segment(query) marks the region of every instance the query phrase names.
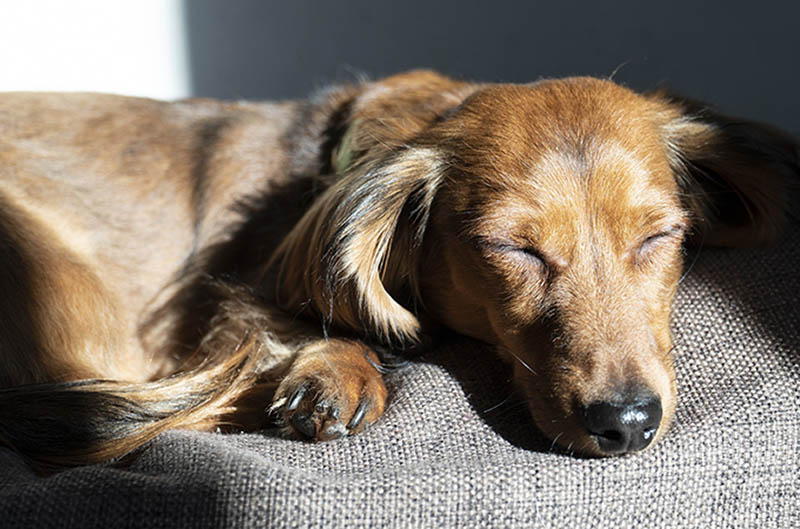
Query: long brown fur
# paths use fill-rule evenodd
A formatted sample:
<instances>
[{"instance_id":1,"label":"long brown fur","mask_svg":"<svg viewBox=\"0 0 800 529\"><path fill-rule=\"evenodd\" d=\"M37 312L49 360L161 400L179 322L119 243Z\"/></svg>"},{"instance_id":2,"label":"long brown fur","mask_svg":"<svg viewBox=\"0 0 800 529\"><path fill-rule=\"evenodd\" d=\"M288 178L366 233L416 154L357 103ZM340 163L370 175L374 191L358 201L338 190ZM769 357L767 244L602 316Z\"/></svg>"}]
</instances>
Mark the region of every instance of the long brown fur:
<instances>
[{"instance_id":1,"label":"long brown fur","mask_svg":"<svg viewBox=\"0 0 800 529\"><path fill-rule=\"evenodd\" d=\"M93 94L1 94L0 112L0 442L45 469L122 458L169 428L261 427L271 413L291 434L323 441L358 432L380 417L388 398L379 357L368 344L409 345L441 326L488 343L510 364L536 424L560 445L596 455L609 454L582 422L582 412L593 402L625 399L625 388L645 388L657 398L663 411L655 438L665 434L677 403L668 316L682 269L681 242L753 246L774 241L786 219L789 195L799 172L796 140L770 126L721 116L706 105L662 92L641 95L602 79L576 78L517 85L460 83L432 72L411 72L375 82L330 88L306 102L240 103L194 100L173 103Z\"/></svg>"}]
</instances>

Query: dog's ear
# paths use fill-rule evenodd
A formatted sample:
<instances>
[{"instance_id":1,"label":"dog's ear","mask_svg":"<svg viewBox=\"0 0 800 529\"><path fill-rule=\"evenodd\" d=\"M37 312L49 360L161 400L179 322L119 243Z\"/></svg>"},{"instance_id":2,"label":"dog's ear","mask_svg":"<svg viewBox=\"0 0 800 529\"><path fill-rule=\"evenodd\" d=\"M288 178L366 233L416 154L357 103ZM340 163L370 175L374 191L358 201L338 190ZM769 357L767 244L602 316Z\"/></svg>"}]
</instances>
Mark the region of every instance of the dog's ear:
<instances>
[{"instance_id":1,"label":"dog's ear","mask_svg":"<svg viewBox=\"0 0 800 529\"><path fill-rule=\"evenodd\" d=\"M287 236L273 258L279 266L278 292L281 304L290 311L310 310L321 316L326 323L379 336L388 340L412 341L417 338L419 322L413 313L390 294L402 290L415 291L416 253L424 233L434 196L445 171L446 162L435 148L416 145L415 140L456 106L471 92L470 85L453 81L430 72L413 72L366 85L350 103L343 134L331 152L331 183Z\"/></svg>"},{"instance_id":2,"label":"dog's ear","mask_svg":"<svg viewBox=\"0 0 800 529\"><path fill-rule=\"evenodd\" d=\"M344 174L355 161L363 162L366 156L374 158L396 151L406 145L432 124L446 116L470 94L477 89L477 85L455 81L433 71L420 70L400 74L364 86L361 92L350 102L346 132L332 151L332 167L337 174Z\"/></svg>"},{"instance_id":3,"label":"dog's ear","mask_svg":"<svg viewBox=\"0 0 800 529\"><path fill-rule=\"evenodd\" d=\"M790 198L800 182L800 153L796 140L784 132L765 124L721 115L703 103L661 92L647 96L656 106L656 119L665 141L673 170L678 178L683 196L693 218L693 235L689 242L722 246L756 246L774 241L787 219Z\"/></svg>"}]
</instances>

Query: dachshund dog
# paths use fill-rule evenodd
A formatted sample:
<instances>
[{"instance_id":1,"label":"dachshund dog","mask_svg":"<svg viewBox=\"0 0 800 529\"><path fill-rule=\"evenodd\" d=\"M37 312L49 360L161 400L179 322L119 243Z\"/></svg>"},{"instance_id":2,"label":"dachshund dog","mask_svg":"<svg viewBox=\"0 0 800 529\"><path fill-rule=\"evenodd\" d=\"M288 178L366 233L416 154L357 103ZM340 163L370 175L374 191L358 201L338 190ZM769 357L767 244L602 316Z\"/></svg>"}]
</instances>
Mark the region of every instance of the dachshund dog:
<instances>
[{"instance_id":1,"label":"dachshund dog","mask_svg":"<svg viewBox=\"0 0 800 529\"><path fill-rule=\"evenodd\" d=\"M789 209L787 196L800 170L797 145L791 137L766 125L725 117L702 104L663 92L639 94L604 79L573 78L516 85L467 83L422 71L325 90L307 102L235 103L198 99L171 103L99 94L2 94L0 106L0 442L40 466L53 468L122 458L168 428L213 429L226 425L255 429L274 415L289 435L323 441L358 432L380 418L388 400L379 350L408 348L441 328L480 340L513 366L513 377L539 430L559 444L595 456L630 453L650 446L667 431L677 401L670 332L670 307L682 273L683 242L730 246L761 245L776 239Z\"/></svg>"}]
</instances>

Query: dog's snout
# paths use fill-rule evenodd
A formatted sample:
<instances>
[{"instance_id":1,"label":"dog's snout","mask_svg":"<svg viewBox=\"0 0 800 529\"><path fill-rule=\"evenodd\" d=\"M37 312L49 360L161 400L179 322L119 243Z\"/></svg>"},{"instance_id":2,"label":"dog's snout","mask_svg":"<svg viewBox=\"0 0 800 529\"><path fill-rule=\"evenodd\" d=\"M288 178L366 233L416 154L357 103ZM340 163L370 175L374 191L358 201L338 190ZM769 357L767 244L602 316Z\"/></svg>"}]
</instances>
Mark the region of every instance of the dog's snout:
<instances>
[{"instance_id":1,"label":"dog's snout","mask_svg":"<svg viewBox=\"0 0 800 529\"><path fill-rule=\"evenodd\" d=\"M641 450L648 446L655 436L662 417L662 408L660 400L655 394L648 392L636 397L619 402L605 401L595 401L584 408L583 413L584 425L590 435L595 439L600 450L608 454L619 454Z\"/></svg>"}]
</instances>

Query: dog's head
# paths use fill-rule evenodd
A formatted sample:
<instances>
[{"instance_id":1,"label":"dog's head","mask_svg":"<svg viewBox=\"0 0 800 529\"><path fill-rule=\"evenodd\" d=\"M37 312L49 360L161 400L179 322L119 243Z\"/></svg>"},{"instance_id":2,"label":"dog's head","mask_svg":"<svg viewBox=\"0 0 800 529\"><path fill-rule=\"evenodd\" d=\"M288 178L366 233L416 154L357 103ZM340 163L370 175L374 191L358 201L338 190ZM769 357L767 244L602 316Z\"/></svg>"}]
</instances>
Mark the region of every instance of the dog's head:
<instances>
[{"instance_id":1,"label":"dog's head","mask_svg":"<svg viewBox=\"0 0 800 529\"><path fill-rule=\"evenodd\" d=\"M460 333L495 345L499 354L513 365L514 375L538 427L561 446L600 456L644 449L665 432L677 404L670 332L670 307L682 273L682 243L689 238L708 244L760 244L774 238L783 220L786 188L798 171L797 148L791 139L768 126L721 117L700 104L662 94L640 95L608 81L586 78L544 81L528 85L479 85L456 82L428 72L415 72L348 91L345 124L331 154L335 178L281 247L280 291L290 309L310 308L332 325L369 332L391 340L415 340L419 331L419 313Z\"/></svg>"}]
</instances>

